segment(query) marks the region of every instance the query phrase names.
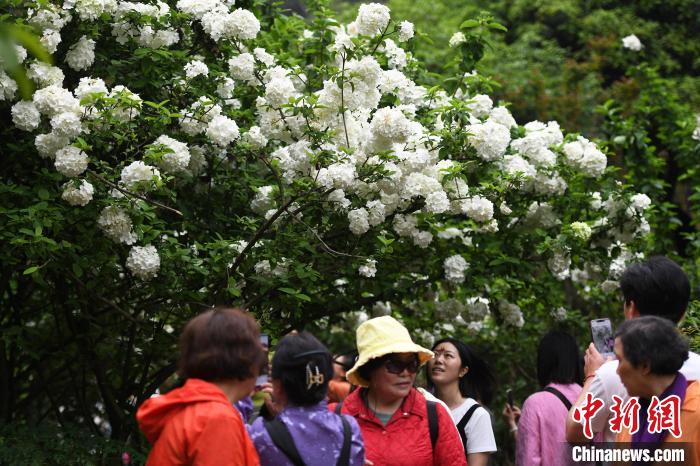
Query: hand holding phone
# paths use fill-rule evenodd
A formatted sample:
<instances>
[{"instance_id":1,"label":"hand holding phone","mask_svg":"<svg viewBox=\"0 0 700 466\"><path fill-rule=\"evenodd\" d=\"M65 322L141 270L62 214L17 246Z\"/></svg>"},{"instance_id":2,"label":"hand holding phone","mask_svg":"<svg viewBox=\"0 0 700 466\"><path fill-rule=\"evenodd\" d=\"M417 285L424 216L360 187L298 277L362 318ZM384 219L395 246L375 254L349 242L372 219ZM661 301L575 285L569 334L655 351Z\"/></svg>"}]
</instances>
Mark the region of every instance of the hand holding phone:
<instances>
[{"instance_id":1,"label":"hand holding phone","mask_svg":"<svg viewBox=\"0 0 700 466\"><path fill-rule=\"evenodd\" d=\"M611 323L609 318L602 318L600 319L594 319L590 321L591 332L593 343L598 352L606 359L610 357L615 358L614 349L614 337Z\"/></svg>"},{"instance_id":2,"label":"hand holding phone","mask_svg":"<svg viewBox=\"0 0 700 466\"><path fill-rule=\"evenodd\" d=\"M269 382L269 378L268 373L268 365L266 364L264 368L260 372L256 380L256 387L260 387ZM267 355L269 347L269 335L265 334L260 334L260 342L264 349Z\"/></svg>"},{"instance_id":3,"label":"hand holding phone","mask_svg":"<svg viewBox=\"0 0 700 466\"><path fill-rule=\"evenodd\" d=\"M507 403L511 410L513 409L514 405L514 401L512 391L512 389L508 389L506 393L507 397Z\"/></svg>"}]
</instances>

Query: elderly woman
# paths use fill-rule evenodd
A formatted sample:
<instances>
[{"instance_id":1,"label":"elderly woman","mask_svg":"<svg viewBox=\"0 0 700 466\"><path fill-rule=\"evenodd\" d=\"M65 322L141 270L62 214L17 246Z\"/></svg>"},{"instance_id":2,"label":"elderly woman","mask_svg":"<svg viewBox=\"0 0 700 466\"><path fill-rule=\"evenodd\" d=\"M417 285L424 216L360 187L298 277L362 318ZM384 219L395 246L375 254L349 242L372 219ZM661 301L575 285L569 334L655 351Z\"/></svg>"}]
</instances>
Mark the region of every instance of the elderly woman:
<instances>
[{"instance_id":1,"label":"elderly woman","mask_svg":"<svg viewBox=\"0 0 700 466\"><path fill-rule=\"evenodd\" d=\"M433 353L413 342L406 328L389 315L368 320L357 328L357 344L359 355L356 364L347 373L348 380L361 388L352 392L335 410L353 416L360 426L365 443L367 461L376 466L390 465L417 466L447 465L454 466L467 465L461 441L450 414L440 403L429 401L414 387L416 374L420 367L433 357Z\"/></svg>"},{"instance_id":2,"label":"elderly woman","mask_svg":"<svg viewBox=\"0 0 700 466\"><path fill-rule=\"evenodd\" d=\"M285 336L277 345L272 362L272 374L273 398L276 406L282 412L271 422L258 417L249 430L263 466L285 466L289 465L324 466L328 465L349 466L362 466L364 462L364 446L359 427L354 418L346 415L340 416L328 410L326 399L329 382L333 375L332 358L326 347L307 331Z\"/></svg>"},{"instance_id":3,"label":"elderly woman","mask_svg":"<svg viewBox=\"0 0 700 466\"><path fill-rule=\"evenodd\" d=\"M148 399L138 408L137 419L140 427L153 447L148 457L147 466L184 465L214 466L259 465L258 457L239 414L233 404L249 395L253 390L259 370L266 361L265 353L259 342L259 326L248 313L237 309L217 308L205 312L191 320L186 326L180 340L181 352L179 365L181 376L187 380L184 385L165 394Z\"/></svg>"},{"instance_id":4,"label":"elderly woman","mask_svg":"<svg viewBox=\"0 0 700 466\"><path fill-rule=\"evenodd\" d=\"M614 350L619 362L617 372L630 397L639 397L640 405L638 430L634 433L624 426L617 438L618 442L631 442L633 447L638 446L649 449L664 448L673 448L673 443L680 442L695 445L693 453L686 451L685 464L700 465L700 417L700 382L687 380L679 370L688 356L688 343L669 320L654 316L645 316L624 322L619 328L616 334ZM653 427L654 419L649 420L648 409L652 407L652 416L656 410L652 404L652 398L656 396L661 403L670 396L678 397L680 403L679 418L680 436L666 428L656 431L648 427Z\"/></svg>"}]
</instances>

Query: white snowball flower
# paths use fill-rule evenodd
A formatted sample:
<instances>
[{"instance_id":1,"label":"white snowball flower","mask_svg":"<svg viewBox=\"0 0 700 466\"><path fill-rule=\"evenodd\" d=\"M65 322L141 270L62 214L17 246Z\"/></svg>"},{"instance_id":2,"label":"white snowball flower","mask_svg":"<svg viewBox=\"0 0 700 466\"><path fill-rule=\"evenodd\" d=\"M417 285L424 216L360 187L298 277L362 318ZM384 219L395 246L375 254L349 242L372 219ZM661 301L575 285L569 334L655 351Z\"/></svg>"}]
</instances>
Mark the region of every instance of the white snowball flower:
<instances>
[{"instance_id":1,"label":"white snowball flower","mask_svg":"<svg viewBox=\"0 0 700 466\"><path fill-rule=\"evenodd\" d=\"M80 108L79 101L67 90L57 85L51 85L35 91L33 98L33 102L41 113L50 117L62 113L67 112L80 113Z\"/></svg>"},{"instance_id":2,"label":"white snowball flower","mask_svg":"<svg viewBox=\"0 0 700 466\"><path fill-rule=\"evenodd\" d=\"M275 190L275 187L271 185L266 186L259 187L255 196L251 202L251 210L257 213L262 215L271 210L275 207L275 201L273 197L273 194Z\"/></svg>"},{"instance_id":3,"label":"white snowball flower","mask_svg":"<svg viewBox=\"0 0 700 466\"><path fill-rule=\"evenodd\" d=\"M297 92L293 82L285 72L285 75L277 76L270 80L265 86L265 99L269 105L274 108L278 108L288 103L290 98L296 96Z\"/></svg>"},{"instance_id":4,"label":"white snowball flower","mask_svg":"<svg viewBox=\"0 0 700 466\"><path fill-rule=\"evenodd\" d=\"M374 277L377 271L376 266L377 261L372 259L368 259L365 264L364 264L358 268L358 272L361 276L369 278Z\"/></svg>"},{"instance_id":5,"label":"white snowball flower","mask_svg":"<svg viewBox=\"0 0 700 466\"><path fill-rule=\"evenodd\" d=\"M583 241L588 241L592 233L592 229L587 223L583 222L574 222L570 225L573 236Z\"/></svg>"},{"instance_id":6,"label":"white snowball flower","mask_svg":"<svg viewBox=\"0 0 700 466\"><path fill-rule=\"evenodd\" d=\"M488 119L485 123L481 123L470 125L467 130L470 133L469 142L475 149L479 157L486 161L492 161L501 158L505 153L511 140L510 135L510 131L507 127Z\"/></svg>"},{"instance_id":7,"label":"white snowball flower","mask_svg":"<svg viewBox=\"0 0 700 466\"><path fill-rule=\"evenodd\" d=\"M118 243L123 243L129 245L133 244L137 238L133 230L132 222L128 215L122 208L115 206L108 206L102 210L97 220L97 224L103 231L107 237Z\"/></svg>"},{"instance_id":8,"label":"white snowball flower","mask_svg":"<svg viewBox=\"0 0 700 466\"><path fill-rule=\"evenodd\" d=\"M358 15L355 21L357 28L359 34L372 37L382 34L385 31L390 20L390 9L384 5L375 3L361 5L358 12Z\"/></svg>"},{"instance_id":9,"label":"white snowball flower","mask_svg":"<svg viewBox=\"0 0 700 466\"><path fill-rule=\"evenodd\" d=\"M556 251L551 258L547 262L548 267L553 276L558 280L564 280L570 276L571 256L565 251Z\"/></svg>"},{"instance_id":10,"label":"white snowball flower","mask_svg":"<svg viewBox=\"0 0 700 466\"><path fill-rule=\"evenodd\" d=\"M15 126L19 129L25 131L31 131L37 128L40 122L40 113L32 101L20 101L13 105L11 110L12 120Z\"/></svg>"},{"instance_id":11,"label":"white snowball flower","mask_svg":"<svg viewBox=\"0 0 700 466\"><path fill-rule=\"evenodd\" d=\"M252 54L245 52L228 60L229 71L234 79L246 82L253 85L257 83L257 79L255 75L255 59Z\"/></svg>"},{"instance_id":12,"label":"white snowball flower","mask_svg":"<svg viewBox=\"0 0 700 466\"><path fill-rule=\"evenodd\" d=\"M376 226L380 224L384 221L386 217L385 206L381 201L377 200L367 201L366 208L368 212L368 221L371 226Z\"/></svg>"},{"instance_id":13,"label":"white snowball flower","mask_svg":"<svg viewBox=\"0 0 700 466\"><path fill-rule=\"evenodd\" d=\"M145 188L150 188L153 181L160 181L160 173L158 169L149 165L148 165L141 161L135 161L122 169L120 183L128 189Z\"/></svg>"},{"instance_id":14,"label":"white snowball flower","mask_svg":"<svg viewBox=\"0 0 700 466\"><path fill-rule=\"evenodd\" d=\"M415 231L412 235L413 244L423 249L427 248L433 240L433 236L430 232L426 231Z\"/></svg>"},{"instance_id":15,"label":"white snowball flower","mask_svg":"<svg viewBox=\"0 0 700 466\"><path fill-rule=\"evenodd\" d=\"M0 68L0 101L6 100L10 100L14 99L15 94L18 88L17 83L12 79Z\"/></svg>"},{"instance_id":16,"label":"white snowball flower","mask_svg":"<svg viewBox=\"0 0 700 466\"><path fill-rule=\"evenodd\" d=\"M488 96L483 94L479 94L470 99L469 104L468 102L467 107L472 115L478 118L484 118L488 116L491 111L493 107L493 103L492 99Z\"/></svg>"},{"instance_id":17,"label":"white snowball flower","mask_svg":"<svg viewBox=\"0 0 700 466\"><path fill-rule=\"evenodd\" d=\"M501 165L504 172L511 176L519 176L527 180L534 178L537 174L536 168L523 158L518 155L506 155L503 160Z\"/></svg>"},{"instance_id":18,"label":"white snowball flower","mask_svg":"<svg viewBox=\"0 0 700 466\"><path fill-rule=\"evenodd\" d=\"M412 22L406 21L402 21L399 25L399 41L404 42L410 40L414 35L414 26Z\"/></svg>"},{"instance_id":19,"label":"white snowball flower","mask_svg":"<svg viewBox=\"0 0 700 466\"><path fill-rule=\"evenodd\" d=\"M83 127L79 115L72 112L65 112L54 115L51 119L52 132L59 136L65 137L69 139L73 139L79 136L83 131Z\"/></svg>"},{"instance_id":20,"label":"white snowball flower","mask_svg":"<svg viewBox=\"0 0 700 466\"><path fill-rule=\"evenodd\" d=\"M643 212L649 207L651 206L651 199L647 195L642 193L639 193L632 196L630 202L631 206L636 212L641 214Z\"/></svg>"},{"instance_id":21,"label":"white snowball flower","mask_svg":"<svg viewBox=\"0 0 700 466\"><path fill-rule=\"evenodd\" d=\"M80 100L86 99L92 94L102 94L106 95L108 92L108 90L105 83L102 79L98 78L83 77L81 78L77 87L73 92L76 98Z\"/></svg>"},{"instance_id":22,"label":"white snowball flower","mask_svg":"<svg viewBox=\"0 0 700 466\"><path fill-rule=\"evenodd\" d=\"M238 138L240 134L237 123L233 120L223 115L218 115L210 121L207 127L206 134L209 139L220 147L224 147L226 146Z\"/></svg>"},{"instance_id":23,"label":"white snowball flower","mask_svg":"<svg viewBox=\"0 0 700 466\"><path fill-rule=\"evenodd\" d=\"M66 146L56 152L54 164L56 170L65 176L70 177L75 177L83 173L87 168L89 159L86 153L74 146Z\"/></svg>"},{"instance_id":24,"label":"white snowball flower","mask_svg":"<svg viewBox=\"0 0 700 466\"><path fill-rule=\"evenodd\" d=\"M64 137L51 133L46 134L40 134L35 137L35 146L39 154L43 158L54 158L57 151L65 147L70 144L70 140Z\"/></svg>"},{"instance_id":25,"label":"white snowball flower","mask_svg":"<svg viewBox=\"0 0 700 466\"><path fill-rule=\"evenodd\" d=\"M198 76L208 76L209 70L207 65L203 62L199 60L193 60L189 62L184 66L185 75L188 79L192 79Z\"/></svg>"},{"instance_id":26,"label":"white snowball flower","mask_svg":"<svg viewBox=\"0 0 700 466\"><path fill-rule=\"evenodd\" d=\"M220 79L219 83L218 83L216 91L217 95L223 99L227 99L232 98L235 87L235 82L233 79L226 77Z\"/></svg>"},{"instance_id":27,"label":"white snowball flower","mask_svg":"<svg viewBox=\"0 0 700 466\"><path fill-rule=\"evenodd\" d=\"M244 40L254 39L260 31L260 23L253 13L247 10L239 8L232 12L227 19L228 34L237 39Z\"/></svg>"},{"instance_id":28,"label":"white snowball flower","mask_svg":"<svg viewBox=\"0 0 700 466\"><path fill-rule=\"evenodd\" d=\"M117 0L76 0L74 3L74 8L82 21L94 21L98 19L98 17L104 13L111 13L116 10L117 4Z\"/></svg>"},{"instance_id":29,"label":"white snowball flower","mask_svg":"<svg viewBox=\"0 0 700 466\"><path fill-rule=\"evenodd\" d=\"M461 204L462 212L475 221L482 223L489 221L493 218L494 210L494 206L491 201L481 196L474 196L464 200Z\"/></svg>"},{"instance_id":30,"label":"white snowball flower","mask_svg":"<svg viewBox=\"0 0 700 466\"><path fill-rule=\"evenodd\" d=\"M622 41L623 47L633 51L638 52L643 48L643 45L637 36L633 34L623 37Z\"/></svg>"},{"instance_id":31,"label":"white snowball flower","mask_svg":"<svg viewBox=\"0 0 700 466\"><path fill-rule=\"evenodd\" d=\"M178 0L176 7L181 11L190 14L199 20L208 12L217 8L221 4L220 0Z\"/></svg>"},{"instance_id":32,"label":"white snowball flower","mask_svg":"<svg viewBox=\"0 0 700 466\"><path fill-rule=\"evenodd\" d=\"M130 270L132 274L143 280L148 280L156 276L160 268L160 257L156 248L150 244L146 246L136 246L132 247L126 261L126 267Z\"/></svg>"},{"instance_id":33,"label":"white snowball flower","mask_svg":"<svg viewBox=\"0 0 700 466\"><path fill-rule=\"evenodd\" d=\"M448 211L450 207L450 202L447 195L444 191L441 190L430 193L425 200L426 208L426 212L439 214Z\"/></svg>"},{"instance_id":34,"label":"white snowball flower","mask_svg":"<svg viewBox=\"0 0 700 466\"><path fill-rule=\"evenodd\" d=\"M443 265L446 279L453 283L463 283L465 279L465 271L468 269L469 265L465 259L460 255L454 255L445 259Z\"/></svg>"},{"instance_id":35,"label":"white snowball flower","mask_svg":"<svg viewBox=\"0 0 700 466\"><path fill-rule=\"evenodd\" d=\"M69 50L66 55L66 63L74 70L79 71L87 69L93 64L95 57L95 41L84 36L82 36Z\"/></svg>"},{"instance_id":36,"label":"white snowball flower","mask_svg":"<svg viewBox=\"0 0 700 466\"><path fill-rule=\"evenodd\" d=\"M348 212L348 219L350 223L349 228L352 233L359 236L369 231L370 226L369 223L369 214L365 208L358 208L360 209L355 209Z\"/></svg>"},{"instance_id":37,"label":"white snowball flower","mask_svg":"<svg viewBox=\"0 0 700 466\"><path fill-rule=\"evenodd\" d=\"M578 169L586 176L595 177L602 175L605 170L607 163L607 158L597 147L594 143L583 137L579 136L577 140L572 142L566 143L563 149L568 164Z\"/></svg>"},{"instance_id":38,"label":"white snowball flower","mask_svg":"<svg viewBox=\"0 0 700 466\"><path fill-rule=\"evenodd\" d=\"M244 136L244 140L254 148L257 149L263 148L268 144L268 140L262 132L260 126L251 126L248 132Z\"/></svg>"},{"instance_id":39,"label":"white snowball flower","mask_svg":"<svg viewBox=\"0 0 700 466\"><path fill-rule=\"evenodd\" d=\"M552 310L551 314L553 318L557 321L562 321L566 320L568 314L566 309L563 307L559 307L556 309Z\"/></svg>"},{"instance_id":40,"label":"white snowball flower","mask_svg":"<svg viewBox=\"0 0 700 466\"><path fill-rule=\"evenodd\" d=\"M62 194L62 199L72 206L85 206L93 199L94 189L93 185L85 180L80 180L78 186L73 182L71 181L63 185L64 190Z\"/></svg>"},{"instance_id":41,"label":"white snowball flower","mask_svg":"<svg viewBox=\"0 0 700 466\"><path fill-rule=\"evenodd\" d=\"M161 166L166 172L171 173L182 171L187 168L190 160L190 154L187 145L166 135L160 135L153 144L161 144L167 147L172 152L165 153L162 157L160 164Z\"/></svg>"},{"instance_id":42,"label":"white snowball flower","mask_svg":"<svg viewBox=\"0 0 700 466\"><path fill-rule=\"evenodd\" d=\"M398 143L405 142L411 134L411 127L409 121L400 109L388 107L384 107L377 110L374 115L370 124L370 128L372 132L380 141L389 143L398 142Z\"/></svg>"},{"instance_id":43,"label":"white snowball flower","mask_svg":"<svg viewBox=\"0 0 700 466\"><path fill-rule=\"evenodd\" d=\"M503 319L506 324L517 328L521 328L524 324L524 318L520 307L515 304L504 301L499 301L499 310Z\"/></svg>"},{"instance_id":44,"label":"white snowball flower","mask_svg":"<svg viewBox=\"0 0 700 466\"><path fill-rule=\"evenodd\" d=\"M466 38L464 34L461 32L455 32L451 37L449 41L449 47L455 47L465 42L466 42Z\"/></svg>"},{"instance_id":45,"label":"white snowball flower","mask_svg":"<svg viewBox=\"0 0 700 466\"><path fill-rule=\"evenodd\" d=\"M40 40L41 45L46 49L48 53L53 54L55 53L62 39L59 31L53 29L49 29L44 31L42 36Z\"/></svg>"},{"instance_id":46,"label":"white snowball flower","mask_svg":"<svg viewBox=\"0 0 700 466\"><path fill-rule=\"evenodd\" d=\"M35 82L40 88L55 85L61 88L65 77L65 75L61 69L44 62L39 61L35 61L30 64L27 76Z\"/></svg>"},{"instance_id":47,"label":"white snowball flower","mask_svg":"<svg viewBox=\"0 0 700 466\"><path fill-rule=\"evenodd\" d=\"M515 120L512 116L509 110L505 107L500 106L492 109L490 113L489 117L487 121L491 121L502 125L509 129L513 128L517 126L517 124Z\"/></svg>"}]
</instances>

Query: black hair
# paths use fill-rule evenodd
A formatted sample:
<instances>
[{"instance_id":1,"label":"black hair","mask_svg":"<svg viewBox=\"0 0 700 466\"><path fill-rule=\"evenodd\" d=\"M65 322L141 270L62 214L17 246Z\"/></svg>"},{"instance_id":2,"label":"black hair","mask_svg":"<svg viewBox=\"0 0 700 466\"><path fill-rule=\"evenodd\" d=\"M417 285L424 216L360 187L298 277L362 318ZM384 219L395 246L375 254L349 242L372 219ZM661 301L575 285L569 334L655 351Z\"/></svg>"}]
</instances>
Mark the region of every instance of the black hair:
<instances>
[{"instance_id":1,"label":"black hair","mask_svg":"<svg viewBox=\"0 0 700 466\"><path fill-rule=\"evenodd\" d=\"M439 340L433 345L432 350L442 343L450 343L456 348L460 358L462 368L469 367L467 374L459 379L459 389L463 397L470 397L484 404L489 405L493 399L496 385L496 380L488 365L469 345L457 339L448 337ZM428 389L434 390L434 386L428 370L427 372Z\"/></svg>"},{"instance_id":2,"label":"black hair","mask_svg":"<svg viewBox=\"0 0 700 466\"><path fill-rule=\"evenodd\" d=\"M576 342L573 336L566 332L562 331L550 331L542 337L539 343L537 357L537 376L540 386L544 387L551 383L569 384L576 383L581 384L583 372L581 356Z\"/></svg>"},{"instance_id":3,"label":"black hair","mask_svg":"<svg viewBox=\"0 0 700 466\"><path fill-rule=\"evenodd\" d=\"M310 333L303 331L295 334L290 334L281 339L276 347L272 362L272 378L280 381L288 399L292 404L303 406L314 405L326 398L328 383L333 377L332 357L328 349Z\"/></svg>"},{"instance_id":4,"label":"black hair","mask_svg":"<svg viewBox=\"0 0 700 466\"><path fill-rule=\"evenodd\" d=\"M638 368L643 365L648 365L652 374L661 375L670 375L676 373L682 366L689 354L689 345L687 341L670 321L656 316L645 316L625 321L618 329L614 337L621 339L625 359L634 367Z\"/></svg>"},{"instance_id":5,"label":"black hair","mask_svg":"<svg viewBox=\"0 0 700 466\"><path fill-rule=\"evenodd\" d=\"M620 280L620 287L626 303L634 302L640 315L653 315L666 318L677 324L681 319L687 307L690 295L690 284L687 276L679 265L667 257L661 256L654 256L643 262L630 265L624 272Z\"/></svg>"}]
</instances>

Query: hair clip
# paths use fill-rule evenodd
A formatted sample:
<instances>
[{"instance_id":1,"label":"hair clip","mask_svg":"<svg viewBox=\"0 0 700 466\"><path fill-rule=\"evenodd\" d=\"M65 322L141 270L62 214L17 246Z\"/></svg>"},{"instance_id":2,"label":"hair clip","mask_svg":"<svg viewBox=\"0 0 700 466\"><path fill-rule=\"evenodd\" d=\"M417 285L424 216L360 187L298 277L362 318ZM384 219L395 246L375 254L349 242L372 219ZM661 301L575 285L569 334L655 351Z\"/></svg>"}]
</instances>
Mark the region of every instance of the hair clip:
<instances>
[{"instance_id":1,"label":"hair clip","mask_svg":"<svg viewBox=\"0 0 700 466\"><path fill-rule=\"evenodd\" d=\"M314 366L315 374L312 371L311 367L311 363L306 364L306 376L307 390L311 389L313 386L317 385L321 386L324 382L324 374L320 373L318 366Z\"/></svg>"}]
</instances>

